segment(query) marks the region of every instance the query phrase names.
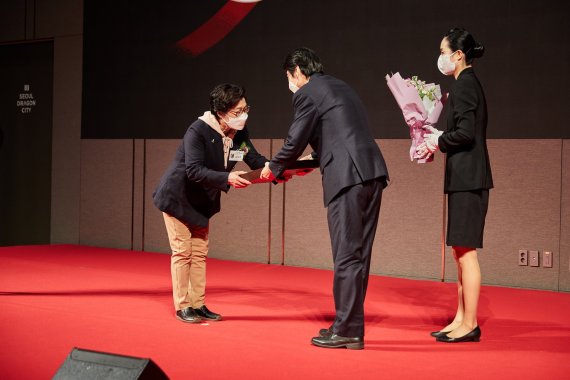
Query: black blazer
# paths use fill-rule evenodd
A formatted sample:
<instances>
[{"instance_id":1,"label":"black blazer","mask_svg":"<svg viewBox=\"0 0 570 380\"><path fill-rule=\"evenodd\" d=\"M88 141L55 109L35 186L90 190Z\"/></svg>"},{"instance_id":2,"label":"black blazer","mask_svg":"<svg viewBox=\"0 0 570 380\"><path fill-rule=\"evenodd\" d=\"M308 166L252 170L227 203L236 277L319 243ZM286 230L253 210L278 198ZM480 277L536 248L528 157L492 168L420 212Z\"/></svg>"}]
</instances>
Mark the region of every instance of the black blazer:
<instances>
[{"instance_id":1,"label":"black blazer","mask_svg":"<svg viewBox=\"0 0 570 380\"><path fill-rule=\"evenodd\" d=\"M161 179L153 196L153 200L156 207L188 225L204 227L208 226L209 219L220 210L220 201L221 191L227 192L229 188L228 181L229 172L233 169L237 162L228 160L227 168L224 168L224 158L222 136L203 121L198 118L187 130L172 162ZM240 148L243 142L247 147L248 151L244 158L244 162L252 169L262 168L268 160L256 151L250 139L246 127L235 135L233 141L234 150Z\"/></svg>"},{"instance_id":2,"label":"black blazer","mask_svg":"<svg viewBox=\"0 0 570 380\"><path fill-rule=\"evenodd\" d=\"M381 177L388 179L388 171L380 150L369 130L366 111L361 101L353 89L344 82L331 76L320 74L313 74L308 82L293 95L294 118L283 147L271 160L270 169L275 176L279 176L288 165L298 159L309 143L318 156L323 180L324 206L328 206L331 200L344 188L369 180Z\"/></svg>"},{"instance_id":3,"label":"black blazer","mask_svg":"<svg viewBox=\"0 0 570 380\"><path fill-rule=\"evenodd\" d=\"M460 74L451 89L448 104L447 130L438 138L438 144L441 151L447 154L444 189L445 193L476 190L493 188L493 182L486 140L487 118L487 109L485 97L482 87L472 68L466 68Z\"/></svg>"}]
</instances>

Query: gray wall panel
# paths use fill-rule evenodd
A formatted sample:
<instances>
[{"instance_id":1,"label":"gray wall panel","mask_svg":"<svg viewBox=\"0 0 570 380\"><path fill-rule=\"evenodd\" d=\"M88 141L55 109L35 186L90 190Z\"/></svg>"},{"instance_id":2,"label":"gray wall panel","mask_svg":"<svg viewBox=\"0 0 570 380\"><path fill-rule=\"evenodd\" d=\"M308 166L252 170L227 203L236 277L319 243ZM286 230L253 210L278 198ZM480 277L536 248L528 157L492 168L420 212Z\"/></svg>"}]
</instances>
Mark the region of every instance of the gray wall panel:
<instances>
[{"instance_id":1,"label":"gray wall panel","mask_svg":"<svg viewBox=\"0 0 570 380\"><path fill-rule=\"evenodd\" d=\"M559 290L570 291L570 140L563 140L562 157L562 183L561 190L562 194L561 199L561 236L559 254L554 253L554 268L558 267L559 271Z\"/></svg>"},{"instance_id":2,"label":"gray wall panel","mask_svg":"<svg viewBox=\"0 0 570 380\"><path fill-rule=\"evenodd\" d=\"M270 200L271 206L270 210L271 214L270 221L270 225L268 229L270 244L270 263L275 264L284 264L284 226L284 200L286 187L280 184L270 186ZM271 156L277 153L277 150L281 148L283 144L283 139L273 139L271 142Z\"/></svg>"},{"instance_id":3,"label":"gray wall panel","mask_svg":"<svg viewBox=\"0 0 570 380\"><path fill-rule=\"evenodd\" d=\"M426 278L438 278L440 271L442 196L442 176L443 166L441 159L429 164L419 164L410 162L408 156L409 144L408 140L384 140L378 141L387 162L393 183L384 191L379 225L374 244L371 273ZM310 175L290 181L286 186L285 264L332 269L332 255L325 208L322 202L322 188L320 172L318 170Z\"/></svg>"},{"instance_id":4,"label":"gray wall panel","mask_svg":"<svg viewBox=\"0 0 570 380\"><path fill-rule=\"evenodd\" d=\"M144 185L145 177L145 153L146 145L144 140L138 139L134 141L133 170L133 205L132 226L133 230L132 233L133 237L132 248L134 250L144 250L144 218L146 190Z\"/></svg>"},{"instance_id":5,"label":"gray wall panel","mask_svg":"<svg viewBox=\"0 0 570 380\"><path fill-rule=\"evenodd\" d=\"M231 188L228 193L222 193L221 206L221 211L212 218L210 224L210 244L209 257L230 260L268 263L268 234L269 212L269 198L270 184L255 184L245 188L239 189ZM252 140L253 144L258 152L269 158L270 140ZM250 171L249 167L242 162L236 165L234 171Z\"/></svg>"},{"instance_id":6,"label":"gray wall panel","mask_svg":"<svg viewBox=\"0 0 570 380\"><path fill-rule=\"evenodd\" d=\"M133 140L82 140L81 197L80 235L80 244L106 247L131 249L132 220L132 164Z\"/></svg>"},{"instance_id":7,"label":"gray wall panel","mask_svg":"<svg viewBox=\"0 0 570 380\"><path fill-rule=\"evenodd\" d=\"M76 37L54 38L54 85L53 108L52 159L51 242L77 244L79 240L80 194L81 150L80 132L81 128L82 56L82 39L80 35Z\"/></svg>"},{"instance_id":8,"label":"gray wall panel","mask_svg":"<svg viewBox=\"0 0 570 380\"><path fill-rule=\"evenodd\" d=\"M489 209L486 221L484 248L479 253L483 284L558 290L558 273L556 268L518 266L518 249L558 251L560 232L560 174L561 140L490 140L488 143L495 188L491 190ZM452 256L448 253L446 279L456 279L456 271Z\"/></svg>"},{"instance_id":9,"label":"gray wall panel","mask_svg":"<svg viewBox=\"0 0 570 380\"><path fill-rule=\"evenodd\" d=\"M371 272L385 275L435 279L440 277L441 240L443 205L443 157L439 153L433 162L421 164L409 160L410 140L377 140L387 163L391 181L390 185L384 190L378 229L373 249Z\"/></svg>"},{"instance_id":10,"label":"gray wall panel","mask_svg":"<svg viewBox=\"0 0 570 380\"><path fill-rule=\"evenodd\" d=\"M323 204L322 177L320 171L318 169L302 177L294 177L285 184L285 222L284 237L285 265L332 269L332 255L326 210ZM279 143L276 139L276 150L280 149L283 141ZM311 152L311 149L306 149L303 156ZM281 184L276 187L284 186Z\"/></svg>"},{"instance_id":11,"label":"gray wall panel","mask_svg":"<svg viewBox=\"0 0 570 380\"><path fill-rule=\"evenodd\" d=\"M146 161L144 209L144 250L155 252L170 253L170 248L162 214L154 205L152 201L152 194L158 184L161 177L173 159L176 151L181 142L179 139L171 139L167 140L146 140Z\"/></svg>"},{"instance_id":12,"label":"gray wall panel","mask_svg":"<svg viewBox=\"0 0 570 380\"><path fill-rule=\"evenodd\" d=\"M560 140L498 140L489 142L496 186L492 192L486 232L485 249L480 251L484 282L490 284L548 289L557 289L560 258L558 252L560 217ZM408 140L384 140L380 143L389 166L392 179L391 185L385 190L380 223L373 252L372 273L407 277L439 279L441 267L442 197L443 165L442 156L438 155L435 162L423 165L409 162L407 158ZM281 228L283 197L283 185L257 185L246 189L232 189L229 194L223 196L222 211L212 219L210 256L218 258L259 262L267 262L267 243L271 239L271 262L281 264ZM296 178L285 185L285 264L331 269L332 265L330 245L325 209L322 204L321 174L317 171L303 178ZM150 196L160 177L174 155L179 140L148 140L147 147L145 212L145 250L170 252L160 212L153 207ZM555 253L555 267L551 269L516 266L516 254L519 248L551 250ZM455 280L455 265L448 252L446 280ZM257 140L256 147L269 156L269 140ZM514 166L509 152L520 152L521 157ZM270 238L268 233L270 190L272 210ZM236 244L235 234L248 238ZM236 214L240 216L236 225L233 218Z\"/></svg>"}]
</instances>

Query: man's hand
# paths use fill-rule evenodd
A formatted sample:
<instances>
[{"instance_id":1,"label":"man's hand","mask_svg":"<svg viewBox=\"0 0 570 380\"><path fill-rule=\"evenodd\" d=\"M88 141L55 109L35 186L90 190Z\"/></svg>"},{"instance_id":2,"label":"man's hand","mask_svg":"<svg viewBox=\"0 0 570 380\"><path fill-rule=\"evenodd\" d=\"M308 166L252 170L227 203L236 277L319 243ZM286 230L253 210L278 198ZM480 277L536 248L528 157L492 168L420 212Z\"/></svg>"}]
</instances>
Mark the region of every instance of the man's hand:
<instances>
[{"instance_id":1,"label":"man's hand","mask_svg":"<svg viewBox=\"0 0 570 380\"><path fill-rule=\"evenodd\" d=\"M275 177L271 171L269 167L269 162L267 162L266 161L265 166L260 175L260 178L265 179L270 181L274 181L275 179Z\"/></svg>"},{"instance_id":2,"label":"man's hand","mask_svg":"<svg viewBox=\"0 0 570 380\"><path fill-rule=\"evenodd\" d=\"M229 173L228 180L228 184L235 188L242 188L246 187L251 184L251 182L239 176L247 172L243 171L236 171L234 172Z\"/></svg>"}]
</instances>

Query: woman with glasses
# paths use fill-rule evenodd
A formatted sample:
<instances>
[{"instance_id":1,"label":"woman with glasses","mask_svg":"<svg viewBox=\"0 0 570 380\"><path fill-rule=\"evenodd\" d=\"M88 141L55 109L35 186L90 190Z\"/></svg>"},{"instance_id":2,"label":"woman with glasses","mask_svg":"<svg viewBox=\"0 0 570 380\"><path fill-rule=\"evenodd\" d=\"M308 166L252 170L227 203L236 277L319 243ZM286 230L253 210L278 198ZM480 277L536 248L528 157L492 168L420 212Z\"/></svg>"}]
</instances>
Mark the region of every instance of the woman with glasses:
<instances>
[{"instance_id":1,"label":"woman with glasses","mask_svg":"<svg viewBox=\"0 0 570 380\"><path fill-rule=\"evenodd\" d=\"M262 168L268 160L256 151L250 139L245 125L250 107L247 105L244 88L233 84L220 84L210 92L210 110L206 112L189 126L177 151L173 161L164 174L153 196L155 206L162 211L172 252L171 269L174 305L177 318L183 322L196 323L203 319L217 321L223 318L207 308L205 303L206 261L208 246L209 219L220 210L220 201L221 191L227 192L231 186L235 188L242 188L252 184L239 176L245 172L232 171L238 161L243 161L252 169Z\"/></svg>"},{"instance_id":2,"label":"woman with glasses","mask_svg":"<svg viewBox=\"0 0 570 380\"><path fill-rule=\"evenodd\" d=\"M458 270L458 307L453 321L442 329L431 334L440 342L453 343L479 341L481 334L477 319L477 312L481 281L481 277L476 248L483 248L483 234L489 199L489 191L493 186L491 170L486 141L487 117L487 108L484 92L472 66L474 59L483 57L484 47L476 41L468 31L455 27L445 34L440 44L440 55L438 61L438 69L445 75L453 75L456 80L452 86L447 104L448 109L447 131L443 132L431 127L426 128L432 133L426 135L425 143L418 147L418 153L427 157L438 149L447 154L444 190L448 197L448 210L447 245L452 247Z\"/></svg>"}]
</instances>

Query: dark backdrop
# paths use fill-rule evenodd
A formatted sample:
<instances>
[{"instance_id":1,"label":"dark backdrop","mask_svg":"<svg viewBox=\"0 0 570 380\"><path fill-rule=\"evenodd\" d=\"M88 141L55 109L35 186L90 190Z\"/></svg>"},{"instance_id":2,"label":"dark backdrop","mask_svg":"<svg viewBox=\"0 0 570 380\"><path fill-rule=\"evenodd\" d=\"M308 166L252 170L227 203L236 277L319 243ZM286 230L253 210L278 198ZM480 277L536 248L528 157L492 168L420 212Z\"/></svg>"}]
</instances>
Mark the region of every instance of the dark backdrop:
<instances>
[{"instance_id":1,"label":"dark backdrop","mask_svg":"<svg viewBox=\"0 0 570 380\"><path fill-rule=\"evenodd\" d=\"M570 82L567 75L569 64L567 15L565 2L552 0L461 0L417 1L261 0L232 32L210 49L196 56L178 49L175 43L207 22L228 0L140 1L85 0L84 65L82 138L179 138L191 122L208 109L208 93L217 83L230 82L245 85L251 106L249 125L254 138L281 138L285 136L291 117L291 96L282 67L283 58L293 48L307 46L317 50L325 65L325 71L350 83L361 96L368 109L370 125L376 138L405 138L409 136L400 111L386 85L384 77L387 73L400 71L403 76L418 75L426 81L435 81L448 90L452 80L440 74L436 66L441 37L452 26L466 27L487 49L484 57L475 63L475 68L486 92L490 116L488 136L492 138L570 138L570 130L562 118Z\"/></svg>"},{"instance_id":2,"label":"dark backdrop","mask_svg":"<svg viewBox=\"0 0 570 380\"><path fill-rule=\"evenodd\" d=\"M50 240L51 192L52 111L53 81L53 42L40 42L8 45L0 45L0 220L0 246L30 244L48 244Z\"/></svg>"}]
</instances>

